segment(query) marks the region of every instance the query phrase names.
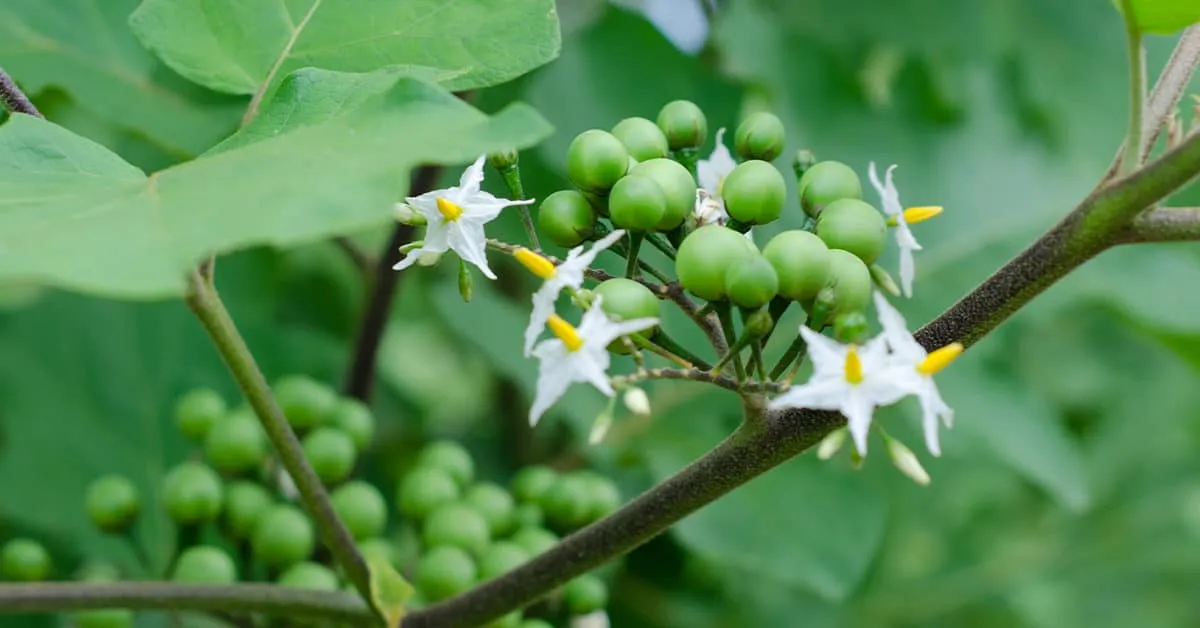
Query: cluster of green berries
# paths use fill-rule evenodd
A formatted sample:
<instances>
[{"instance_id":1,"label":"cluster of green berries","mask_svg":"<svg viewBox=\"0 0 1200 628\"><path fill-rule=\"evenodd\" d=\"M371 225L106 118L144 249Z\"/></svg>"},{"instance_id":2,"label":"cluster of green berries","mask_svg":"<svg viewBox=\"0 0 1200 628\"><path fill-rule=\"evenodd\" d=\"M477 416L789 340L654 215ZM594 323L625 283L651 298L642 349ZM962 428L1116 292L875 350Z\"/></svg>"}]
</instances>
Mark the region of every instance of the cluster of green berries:
<instances>
[{"instance_id":1,"label":"cluster of green berries","mask_svg":"<svg viewBox=\"0 0 1200 628\"><path fill-rule=\"evenodd\" d=\"M569 533L608 514L620 506L620 493L611 481L591 471L558 472L546 466L527 466L514 475L508 488L488 481L476 481L473 458L462 446L445 440L428 444L419 452L414 467L405 474L398 486L396 501L400 512L419 538L414 581L417 591L417 605L436 602L464 592L479 583L503 575L556 544L561 534ZM537 613L550 618L587 614L605 608L608 596L604 581L592 573L573 579ZM494 627L549 628L547 620L523 618L523 611L516 611L488 625Z\"/></svg>"}]
</instances>

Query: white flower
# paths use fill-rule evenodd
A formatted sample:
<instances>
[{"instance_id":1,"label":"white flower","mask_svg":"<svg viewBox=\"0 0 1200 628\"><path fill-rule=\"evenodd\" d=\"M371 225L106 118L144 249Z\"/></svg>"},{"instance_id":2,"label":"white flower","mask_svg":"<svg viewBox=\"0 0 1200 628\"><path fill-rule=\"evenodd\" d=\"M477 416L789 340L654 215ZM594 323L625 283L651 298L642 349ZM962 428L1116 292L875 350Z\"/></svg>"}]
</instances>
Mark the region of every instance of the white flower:
<instances>
[{"instance_id":1,"label":"white flower","mask_svg":"<svg viewBox=\"0 0 1200 628\"><path fill-rule=\"evenodd\" d=\"M543 284L532 297L533 309L530 320L525 332L524 356L530 356L536 341L544 328L549 317L554 311L554 305L563 289L577 290L582 287L586 271L600 252L610 247L625 235L624 230L616 230L595 243L589 251L584 252L583 246L577 246L569 251L566 259L556 267L544 257L527 249L518 249L514 257L533 273L545 280Z\"/></svg>"},{"instance_id":2,"label":"white flower","mask_svg":"<svg viewBox=\"0 0 1200 628\"><path fill-rule=\"evenodd\" d=\"M491 279L497 278L488 266L486 255L486 238L483 226L497 217L502 209L509 206L532 204L533 200L515 200L500 199L480 189L486 155L482 155L463 173L458 186L429 192L416 197L406 197L406 203L423 216L427 223L425 239L421 247L412 251L393 267L396 271L408 268L424 255L443 253L451 249L464 260L477 266L484 275Z\"/></svg>"},{"instance_id":3,"label":"white flower","mask_svg":"<svg viewBox=\"0 0 1200 628\"><path fill-rule=\"evenodd\" d=\"M531 425L535 425L543 414L558 400L572 383L589 383L610 398L615 394L607 376L610 360L608 345L620 337L650 328L658 324L658 318L643 318L617 322L610 320L601 307L602 297L597 295L589 309L585 312L577 329L556 314L548 316L547 325L556 338L544 340L535 347L533 353L540 361L536 392L529 416Z\"/></svg>"},{"instance_id":4,"label":"white flower","mask_svg":"<svg viewBox=\"0 0 1200 628\"><path fill-rule=\"evenodd\" d=\"M953 343L929 353L919 344L908 330L901 314L877 291L874 298L885 341L891 352L889 370L891 379L917 397L921 405L923 417L923 429L928 450L935 456L940 456L939 432L939 418L948 429L953 423L953 411L943 400L933 379L933 375L942 370L961 354L963 347L960 343Z\"/></svg>"},{"instance_id":5,"label":"white flower","mask_svg":"<svg viewBox=\"0 0 1200 628\"><path fill-rule=\"evenodd\" d=\"M723 135L726 129L722 128L717 131L715 142L716 146L708 159L702 159L697 162L697 177L699 185L695 210L698 225L713 224L724 224L728 218L721 192L725 178L737 165L731 153L723 143Z\"/></svg>"},{"instance_id":6,"label":"white flower","mask_svg":"<svg viewBox=\"0 0 1200 628\"><path fill-rule=\"evenodd\" d=\"M896 166L892 164L885 173L886 183L881 183L877 175L875 165L872 161L869 165L869 177L872 184L881 197L884 213L895 222L895 236L899 248L901 285L905 296L911 297L915 271L913 251L923 250L911 232L903 207L899 200L898 191L893 182L892 174Z\"/></svg>"},{"instance_id":7,"label":"white flower","mask_svg":"<svg viewBox=\"0 0 1200 628\"><path fill-rule=\"evenodd\" d=\"M882 335L871 339L861 346L842 344L802 325L799 331L807 343L808 353L814 365L814 372L809 381L802 385L792 387L770 402L770 408L791 407L840 411L847 419L849 432L860 455L866 455L868 434L875 407L892 404L908 394L908 390L893 379L887 348Z\"/></svg>"}]
</instances>

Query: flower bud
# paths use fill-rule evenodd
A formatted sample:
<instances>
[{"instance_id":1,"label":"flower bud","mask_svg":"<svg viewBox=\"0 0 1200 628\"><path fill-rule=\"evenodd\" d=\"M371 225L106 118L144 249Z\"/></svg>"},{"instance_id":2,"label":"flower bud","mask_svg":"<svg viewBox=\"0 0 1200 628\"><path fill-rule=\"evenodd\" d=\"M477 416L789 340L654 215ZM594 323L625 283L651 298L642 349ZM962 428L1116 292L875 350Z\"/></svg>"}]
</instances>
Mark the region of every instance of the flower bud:
<instances>
[{"instance_id":1,"label":"flower bud","mask_svg":"<svg viewBox=\"0 0 1200 628\"><path fill-rule=\"evenodd\" d=\"M899 287L889 273L880 266L876 264L872 264L869 268L871 278L878 287L889 294L894 297L900 296L901 292Z\"/></svg>"},{"instance_id":2,"label":"flower bud","mask_svg":"<svg viewBox=\"0 0 1200 628\"><path fill-rule=\"evenodd\" d=\"M891 437L886 437L887 447L889 456L898 470L918 484L924 486L929 484L931 479L912 450L899 441Z\"/></svg>"},{"instance_id":3,"label":"flower bud","mask_svg":"<svg viewBox=\"0 0 1200 628\"><path fill-rule=\"evenodd\" d=\"M488 156L488 162L492 167L501 172L514 168L519 164L519 153L514 147L509 149L492 154Z\"/></svg>"},{"instance_id":4,"label":"flower bud","mask_svg":"<svg viewBox=\"0 0 1200 628\"><path fill-rule=\"evenodd\" d=\"M770 332L774 325L774 321L766 309L759 309L746 317L745 324L745 330L752 336L758 338L764 337Z\"/></svg>"},{"instance_id":5,"label":"flower bud","mask_svg":"<svg viewBox=\"0 0 1200 628\"><path fill-rule=\"evenodd\" d=\"M406 203L397 202L394 206L393 210L395 219L400 223L411 226L423 226L427 223L423 215L418 212L411 206Z\"/></svg>"},{"instance_id":6,"label":"flower bud","mask_svg":"<svg viewBox=\"0 0 1200 628\"><path fill-rule=\"evenodd\" d=\"M593 445L600 443L605 437L611 426L613 421L612 407L610 406L600 413L594 421L589 433L588 442Z\"/></svg>"},{"instance_id":7,"label":"flower bud","mask_svg":"<svg viewBox=\"0 0 1200 628\"><path fill-rule=\"evenodd\" d=\"M822 439L817 446L817 457L821 460L827 460L833 457L841 448L847 440L848 432L847 428L843 427L835 430Z\"/></svg>"},{"instance_id":8,"label":"flower bud","mask_svg":"<svg viewBox=\"0 0 1200 628\"><path fill-rule=\"evenodd\" d=\"M669 147L673 150L700 148L707 138L707 121L704 113L696 104L686 100L677 100L668 103L661 109L657 119L657 124L668 140Z\"/></svg>"},{"instance_id":9,"label":"flower bud","mask_svg":"<svg viewBox=\"0 0 1200 628\"><path fill-rule=\"evenodd\" d=\"M424 251L419 254L417 262L418 265L426 267L430 267L436 265L440 260L442 253L434 252Z\"/></svg>"},{"instance_id":10,"label":"flower bud","mask_svg":"<svg viewBox=\"0 0 1200 628\"><path fill-rule=\"evenodd\" d=\"M775 115L765 112L758 112L746 118L738 127L735 134L735 152L744 159L755 160L772 161L782 153L786 139L786 132L782 121Z\"/></svg>"},{"instance_id":11,"label":"flower bud","mask_svg":"<svg viewBox=\"0 0 1200 628\"><path fill-rule=\"evenodd\" d=\"M458 276L457 281L459 293L464 302L469 303L473 295L473 281L467 263L460 259Z\"/></svg>"},{"instance_id":12,"label":"flower bud","mask_svg":"<svg viewBox=\"0 0 1200 628\"><path fill-rule=\"evenodd\" d=\"M650 399L644 390L638 387L630 387L625 392L623 396L623 401L625 405L632 413L642 416L649 416L651 412Z\"/></svg>"},{"instance_id":13,"label":"flower bud","mask_svg":"<svg viewBox=\"0 0 1200 628\"><path fill-rule=\"evenodd\" d=\"M808 149L800 149L793 159L792 166L797 180L801 179L807 170L817 163L817 160L814 153Z\"/></svg>"}]
</instances>

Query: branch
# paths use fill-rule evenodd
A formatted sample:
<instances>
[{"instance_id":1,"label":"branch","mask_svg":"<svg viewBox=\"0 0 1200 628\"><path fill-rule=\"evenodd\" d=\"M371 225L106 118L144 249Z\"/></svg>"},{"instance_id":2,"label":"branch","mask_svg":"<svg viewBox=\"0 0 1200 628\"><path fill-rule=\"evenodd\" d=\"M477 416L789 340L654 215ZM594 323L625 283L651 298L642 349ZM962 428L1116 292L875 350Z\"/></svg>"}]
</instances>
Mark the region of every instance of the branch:
<instances>
[{"instance_id":1,"label":"branch","mask_svg":"<svg viewBox=\"0 0 1200 628\"><path fill-rule=\"evenodd\" d=\"M319 618L359 625L374 625L375 616L362 600L353 594L308 590L257 583L241 583L234 585L187 585L164 582L118 582L114 583L47 582L28 584L0 584L0 614L45 613L98 609L121 608L135 610L214 611L238 614L253 613L302 619Z\"/></svg>"},{"instance_id":2,"label":"branch","mask_svg":"<svg viewBox=\"0 0 1200 628\"><path fill-rule=\"evenodd\" d=\"M1146 126L1143 115L1146 103L1146 63L1142 35L1135 16L1131 0L1121 0L1122 13L1125 24L1130 71L1130 106L1128 127L1124 151L1119 172L1128 173L1138 168L1144 161L1146 144L1143 139L1146 134Z\"/></svg>"},{"instance_id":3,"label":"branch","mask_svg":"<svg viewBox=\"0 0 1200 628\"><path fill-rule=\"evenodd\" d=\"M19 87L10 75L0 68L0 97L10 111L34 116L41 118L45 118Z\"/></svg>"},{"instance_id":4,"label":"branch","mask_svg":"<svg viewBox=\"0 0 1200 628\"><path fill-rule=\"evenodd\" d=\"M660 379L677 380L687 380L708 383L736 392L748 394L769 392L774 393L782 392L787 386L773 382L761 382L749 381L743 384L734 379L712 371L694 368L690 369L656 368L629 375L612 377L611 381L614 387L618 387L643 381Z\"/></svg>"},{"instance_id":5,"label":"branch","mask_svg":"<svg viewBox=\"0 0 1200 628\"><path fill-rule=\"evenodd\" d=\"M1139 215L1118 238L1119 244L1145 243L1200 240L1200 207L1191 207L1181 208L1167 207L1152 209Z\"/></svg>"}]
</instances>

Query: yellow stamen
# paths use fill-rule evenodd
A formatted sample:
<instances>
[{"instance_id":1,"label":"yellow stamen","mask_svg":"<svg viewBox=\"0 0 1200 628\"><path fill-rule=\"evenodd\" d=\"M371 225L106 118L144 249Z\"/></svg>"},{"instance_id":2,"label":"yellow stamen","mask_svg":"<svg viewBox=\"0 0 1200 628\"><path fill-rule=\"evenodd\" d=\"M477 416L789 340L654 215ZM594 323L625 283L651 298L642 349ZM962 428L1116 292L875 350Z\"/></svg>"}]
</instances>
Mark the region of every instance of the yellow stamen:
<instances>
[{"instance_id":1,"label":"yellow stamen","mask_svg":"<svg viewBox=\"0 0 1200 628\"><path fill-rule=\"evenodd\" d=\"M583 340L579 335L576 329L568 322L556 314L551 314L547 321L547 326L554 335L561 340L569 351L576 351L583 346Z\"/></svg>"},{"instance_id":2,"label":"yellow stamen","mask_svg":"<svg viewBox=\"0 0 1200 628\"><path fill-rule=\"evenodd\" d=\"M442 197L437 197L436 202L437 208L446 221L455 221L462 215L463 209L457 204Z\"/></svg>"},{"instance_id":3,"label":"yellow stamen","mask_svg":"<svg viewBox=\"0 0 1200 628\"><path fill-rule=\"evenodd\" d=\"M846 381L852 384L860 384L863 380L863 372L861 360L855 347L851 346L848 350L845 361L844 370Z\"/></svg>"},{"instance_id":4,"label":"yellow stamen","mask_svg":"<svg viewBox=\"0 0 1200 628\"><path fill-rule=\"evenodd\" d=\"M529 270L533 274L544 280L549 279L556 275L556 270L554 264L541 255L525 248L518 248L513 254L516 260Z\"/></svg>"},{"instance_id":5,"label":"yellow stamen","mask_svg":"<svg viewBox=\"0 0 1200 628\"><path fill-rule=\"evenodd\" d=\"M906 224L915 224L935 217L941 214L945 209L940 206L924 206L905 209L903 213ZM898 222L895 216L890 216L887 221L888 225L894 227Z\"/></svg>"},{"instance_id":6,"label":"yellow stamen","mask_svg":"<svg viewBox=\"0 0 1200 628\"><path fill-rule=\"evenodd\" d=\"M930 353L916 368L918 372L926 376L930 376L942 370L955 360L964 351L964 346L960 343L955 342L945 346Z\"/></svg>"}]
</instances>

